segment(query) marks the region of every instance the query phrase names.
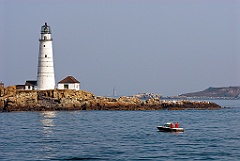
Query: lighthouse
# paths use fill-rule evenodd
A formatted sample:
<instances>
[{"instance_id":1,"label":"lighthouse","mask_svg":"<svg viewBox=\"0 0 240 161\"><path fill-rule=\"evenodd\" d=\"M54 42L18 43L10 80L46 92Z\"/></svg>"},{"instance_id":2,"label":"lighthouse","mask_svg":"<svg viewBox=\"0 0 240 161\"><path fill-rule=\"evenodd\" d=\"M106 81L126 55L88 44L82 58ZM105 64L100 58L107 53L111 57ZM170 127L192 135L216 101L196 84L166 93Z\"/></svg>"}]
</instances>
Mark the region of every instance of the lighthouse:
<instances>
[{"instance_id":1,"label":"lighthouse","mask_svg":"<svg viewBox=\"0 0 240 161\"><path fill-rule=\"evenodd\" d=\"M54 65L53 60L53 51L51 34L51 30L47 23L45 23L41 28L41 35L39 41L39 51L38 64L37 83L37 89L40 90L45 90L54 89L55 87Z\"/></svg>"}]
</instances>

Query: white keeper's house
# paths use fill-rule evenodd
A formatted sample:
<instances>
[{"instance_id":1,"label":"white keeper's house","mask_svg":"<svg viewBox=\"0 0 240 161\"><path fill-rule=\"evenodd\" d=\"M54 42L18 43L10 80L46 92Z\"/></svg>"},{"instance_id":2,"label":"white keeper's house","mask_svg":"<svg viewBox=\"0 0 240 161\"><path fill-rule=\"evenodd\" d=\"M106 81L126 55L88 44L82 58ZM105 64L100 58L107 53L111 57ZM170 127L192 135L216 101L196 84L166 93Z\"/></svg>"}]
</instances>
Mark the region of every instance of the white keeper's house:
<instances>
[{"instance_id":1,"label":"white keeper's house","mask_svg":"<svg viewBox=\"0 0 240 161\"><path fill-rule=\"evenodd\" d=\"M76 90L80 90L80 82L72 76L68 76L59 82L58 83L58 89L67 89Z\"/></svg>"}]
</instances>

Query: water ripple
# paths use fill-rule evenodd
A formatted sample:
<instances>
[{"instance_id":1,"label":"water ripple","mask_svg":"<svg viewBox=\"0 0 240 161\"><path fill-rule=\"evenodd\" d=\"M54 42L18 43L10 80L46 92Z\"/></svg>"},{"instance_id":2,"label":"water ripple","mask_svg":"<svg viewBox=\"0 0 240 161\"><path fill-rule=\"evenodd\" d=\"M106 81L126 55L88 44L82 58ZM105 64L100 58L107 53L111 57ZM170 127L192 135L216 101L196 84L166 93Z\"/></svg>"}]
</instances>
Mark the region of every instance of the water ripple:
<instances>
[{"instance_id":1,"label":"water ripple","mask_svg":"<svg viewBox=\"0 0 240 161\"><path fill-rule=\"evenodd\" d=\"M240 108L233 108L210 111L206 110L200 111L195 110L179 111L85 111L63 112L32 112L0 113L0 150L0 161L21 160L39 160L43 161L52 160L150 160L154 161L159 160L234 160L240 160L240 154L239 150L240 144L240 133L239 120ZM158 131L155 127L169 121L178 121L185 129L185 133L163 133Z\"/></svg>"}]
</instances>

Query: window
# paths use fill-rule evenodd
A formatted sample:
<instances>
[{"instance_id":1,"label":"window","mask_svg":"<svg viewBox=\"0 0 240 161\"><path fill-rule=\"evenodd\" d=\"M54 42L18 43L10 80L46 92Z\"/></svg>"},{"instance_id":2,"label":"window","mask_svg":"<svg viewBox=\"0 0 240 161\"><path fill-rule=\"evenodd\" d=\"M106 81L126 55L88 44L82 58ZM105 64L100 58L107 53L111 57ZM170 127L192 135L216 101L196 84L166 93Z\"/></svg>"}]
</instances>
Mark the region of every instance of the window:
<instances>
[{"instance_id":1,"label":"window","mask_svg":"<svg viewBox=\"0 0 240 161\"><path fill-rule=\"evenodd\" d=\"M64 89L69 89L69 88L68 84L64 84Z\"/></svg>"}]
</instances>

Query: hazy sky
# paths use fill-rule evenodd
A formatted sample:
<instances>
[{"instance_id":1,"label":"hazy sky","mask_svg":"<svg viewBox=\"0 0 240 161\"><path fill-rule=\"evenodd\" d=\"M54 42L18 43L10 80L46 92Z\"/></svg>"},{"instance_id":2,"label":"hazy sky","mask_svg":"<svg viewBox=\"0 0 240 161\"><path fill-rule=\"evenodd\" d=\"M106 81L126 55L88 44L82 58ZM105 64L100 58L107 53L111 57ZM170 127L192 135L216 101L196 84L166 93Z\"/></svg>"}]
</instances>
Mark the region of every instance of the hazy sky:
<instances>
[{"instance_id":1,"label":"hazy sky","mask_svg":"<svg viewBox=\"0 0 240 161\"><path fill-rule=\"evenodd\" d=\"M81 82L81 88L97 95L112 95L112 91L115 86L118 95L130 95L142 92L152 92L168 96L197 91L210 87L233 86L240 86L240 0L234 0L53 0L49 1L27 0L0 0L0 79L7 85L24 84L26 80L36 80L40 31L41 26L46 22L51 26L53 39L54 59L56 83L70 74Z\"/></svg>"}]
</instances>

